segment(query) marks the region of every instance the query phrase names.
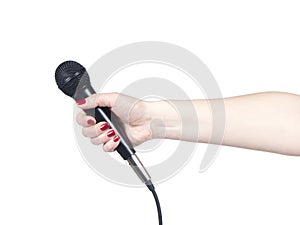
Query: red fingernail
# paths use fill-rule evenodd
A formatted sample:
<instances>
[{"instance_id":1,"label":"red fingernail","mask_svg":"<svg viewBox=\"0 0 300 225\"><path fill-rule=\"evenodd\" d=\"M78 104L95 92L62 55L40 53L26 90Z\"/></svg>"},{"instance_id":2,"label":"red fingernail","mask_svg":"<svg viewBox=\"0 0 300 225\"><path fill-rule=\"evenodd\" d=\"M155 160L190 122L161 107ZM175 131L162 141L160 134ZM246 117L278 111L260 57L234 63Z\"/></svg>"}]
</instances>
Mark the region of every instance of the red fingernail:
<instances>
[{"instance_id":1,"label":"red fingernail","mask_svg":"<svg viewBox=\"0 0 300 225\"><path fill-rule=\"evenodd\" d=\"M114 142L118 142L120 139L120 137L118 135L114 137L113 140Z\"/></svg>"},{"instance_id":2,"label":"red fingernail","mask_svg":"<svg viewBox=\"0 0 300 225\"><path fill-rule=\"evenodd\" d=\"M107 134L108 137L111 137L115 135L115 131L114 130L110 130Z\"/></svg>"},{"instance_id":3,"label":"red fingernail","mask_svg":"<svg viewBox=\"0 0 300 225\"><path fill-rule=\"evenodd\" d=\"M86 122L90 125L94 125L95 124L94 120L90 119Z\"/></svg>"},{"instance_id":4,"label":"red fingernail","mask_svg":"<svg viewBox=\"0 0 300 225\"><path fill-rule=\"evenodd\" d=\"M81 105L86 103L86 100L85 99L80 99L82 100L78 100L76 103L79 105Z\"/></svg>"},{"instance_id":5,"label":"red fingernail","mask_svg":"<svg viewBox=\"0 0 300 225\"><path fill-rule=\"evenodd\" d=\"M108 123L105 123L100 126L100 130L103 131L107 130L109 127Z\"/></svg>"}]
</instances>

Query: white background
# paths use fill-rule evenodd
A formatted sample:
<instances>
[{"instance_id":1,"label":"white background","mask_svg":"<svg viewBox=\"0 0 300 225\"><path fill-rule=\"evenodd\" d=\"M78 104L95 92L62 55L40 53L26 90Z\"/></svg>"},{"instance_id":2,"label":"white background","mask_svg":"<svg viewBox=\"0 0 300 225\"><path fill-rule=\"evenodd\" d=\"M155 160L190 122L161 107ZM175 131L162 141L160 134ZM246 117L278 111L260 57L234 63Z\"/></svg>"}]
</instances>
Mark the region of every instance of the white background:
<instances>
[{"instance_id":1,"label":"white background","mask_svg":"<svg viewBox=\"0 0 300 225\"><path fill-rule=\"evenodd\" d=\"M78 152L73 133L73 101L62 95L54 83L54 71L58 64L67 59L74 59L89 67L102 55L117 47L137 41L164 41L179 45L197 54L211 70L226 97L262 91L284 91L300 94L298 78L300 71L299 62L300 58L299 1L282 0L278 1L255 0L251 1L154 1L28 1L1 1L0 8L1 108L0 197L0 224L10 225L15 224L157 224L156 210L151 194L145 189L130 188L116 185L101 178L88 167ZM227 147L222 147L220 155L210 169L204 173L198 173L201 157L206 145L201 145L191 161L178 175L157 187L163 210L164 224L290 224L299 224L300 158Z\"/></svg>"}]
</instances>

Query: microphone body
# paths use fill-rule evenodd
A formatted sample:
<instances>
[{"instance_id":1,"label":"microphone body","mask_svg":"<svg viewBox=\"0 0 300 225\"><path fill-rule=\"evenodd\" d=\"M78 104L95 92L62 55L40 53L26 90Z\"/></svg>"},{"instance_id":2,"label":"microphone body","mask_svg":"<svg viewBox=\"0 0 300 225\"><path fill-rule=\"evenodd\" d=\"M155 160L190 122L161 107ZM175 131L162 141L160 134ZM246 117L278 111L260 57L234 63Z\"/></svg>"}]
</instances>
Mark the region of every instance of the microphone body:
<instances>
[{"instance_id":1,"label":"microphone body","mask_svg":"<svg viewBox=\"0 0 300 225\"><path fill-rule=\"evenodd\" d=\"M149 174L135 153L135 151L126 134L123 128L121 123L111 121L113 117L118 118L108 107L95 107L97 108L84 110L86 114L94 117L97 123L101 121L105 121L109 124L111 128L115 130L120 137L120 142L116 149L123 159L128 161L129 164L139 178L144 183L149 187L149 185L152 186L151 178ZM73 61L66 61L58 66L55 73L56 81L59 88L61 90L67 95L71 97L77 101L88 97L96 93L90 83L89 77L85 68L78 63Z\"/></svg>"}]
</instances>

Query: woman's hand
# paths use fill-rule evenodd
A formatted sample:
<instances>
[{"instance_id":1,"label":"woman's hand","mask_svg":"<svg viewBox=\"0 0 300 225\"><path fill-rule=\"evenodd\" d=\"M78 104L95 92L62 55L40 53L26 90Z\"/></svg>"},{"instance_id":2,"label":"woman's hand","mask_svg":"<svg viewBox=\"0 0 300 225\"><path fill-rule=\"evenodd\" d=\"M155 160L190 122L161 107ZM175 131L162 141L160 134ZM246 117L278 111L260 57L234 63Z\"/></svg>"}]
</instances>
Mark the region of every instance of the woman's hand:
<instances>
[{"instance_id":1,"label":"woman's hand","mask_svg":"<svg viewBox=\"0 0 300 225\"><path fill-rule=\"evenodd\" d=\"M107 93L105 94L95 94L85 99L78 101L77 104L81 109L87 109L94 108L98 106L103 107L109 107L119 118L124 127L126 133L133 146L138 145L152 138L152 134L150 125L151 119L147 111L147 102L118 93ZM83 111L77 114L77 123L83 127L82 130L83 135L90 138L92 143L96 145L103 144L104 151L111 152L115 150L120 141L120 138L115 131L111 129L107 123L102 121L96 124L96 121L94 117L86 115Z\"/></svg>"}]
</instances>

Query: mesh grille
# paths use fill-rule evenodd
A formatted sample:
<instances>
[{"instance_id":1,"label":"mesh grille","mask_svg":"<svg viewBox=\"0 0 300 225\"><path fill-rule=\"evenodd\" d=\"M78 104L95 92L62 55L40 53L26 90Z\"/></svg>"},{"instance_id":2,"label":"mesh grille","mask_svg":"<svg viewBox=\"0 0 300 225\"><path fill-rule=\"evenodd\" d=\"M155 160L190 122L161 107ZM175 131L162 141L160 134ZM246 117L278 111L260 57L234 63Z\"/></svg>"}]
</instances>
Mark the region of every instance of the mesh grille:
<instances>
[{"instance_id":1,"label":"mesh grille","mask_svg":"<svg viewBox=\"0 0 300 225\"><path fill-rule=\"evenodd\" d=\"M74 61L68 61L64 62L58 66L55 72L55 77L58 88L67 95L71 97L74 95L79 84L82 85L90 83L89 77L84 67L78 63Z\"/></svg>"}]
</instances>

